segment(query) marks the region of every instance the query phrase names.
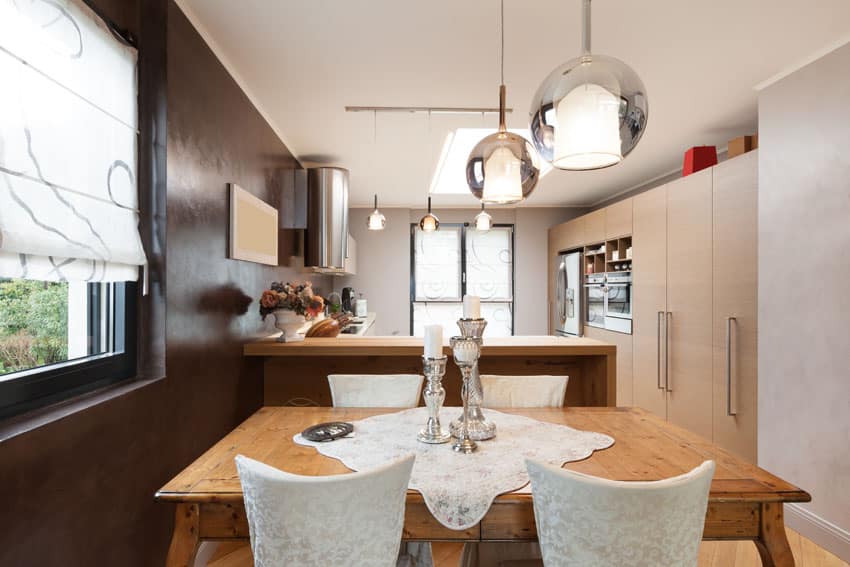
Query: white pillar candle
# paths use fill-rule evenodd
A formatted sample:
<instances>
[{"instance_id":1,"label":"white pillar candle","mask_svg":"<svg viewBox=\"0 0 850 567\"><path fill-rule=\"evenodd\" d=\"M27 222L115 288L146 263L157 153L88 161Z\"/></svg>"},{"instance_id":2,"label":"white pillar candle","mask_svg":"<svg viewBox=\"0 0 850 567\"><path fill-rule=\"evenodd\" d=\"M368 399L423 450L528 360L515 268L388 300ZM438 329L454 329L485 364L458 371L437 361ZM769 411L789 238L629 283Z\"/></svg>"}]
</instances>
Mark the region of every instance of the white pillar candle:
<instances>
[{"instance_id":1,"label":"white pillar candle","mask_svg":"<svg viewBox=\"0 0 850 567\"><path fill-rule=\"evenodd\" d=\"M465 295L463 298L463 317L466 319L478 319L481 317L480 312L480 296Z\"/></svg>"},{"instance_id":2,"label":"white pillar candle","mask_svg":"<svg viewBox=\"0 0 850 567\"><path fill-rule=\"evenodd\" d=\"M424 344L424 356L430 358L437 358L442 356L442 344L443 340L442 336L443 330L441 325L426 325L424 331L425 331Z\"/></svg>"}]
</instances>

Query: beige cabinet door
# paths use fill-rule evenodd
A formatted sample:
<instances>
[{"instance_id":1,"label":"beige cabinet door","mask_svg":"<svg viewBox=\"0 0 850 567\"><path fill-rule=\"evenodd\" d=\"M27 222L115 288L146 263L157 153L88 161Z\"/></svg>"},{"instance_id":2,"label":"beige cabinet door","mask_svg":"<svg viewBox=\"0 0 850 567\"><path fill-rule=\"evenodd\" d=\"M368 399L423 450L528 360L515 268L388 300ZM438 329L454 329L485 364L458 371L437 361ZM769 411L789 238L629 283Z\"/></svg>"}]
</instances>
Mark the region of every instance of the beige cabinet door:
<instances>
[{"instance_id":1,"label":"beige cabinet door","mask_svg":"<svg viewBox=\"0 0 850 567\"><path fill-rule=\"evenodd\" d=\"M633 199L629 198L613 204L605 208L605 238L608 240L632 234L633 212Z\"/></svg>"},{"instance_id":2,"label":"beige cabinet door","mask_svg":"<svg viewBox=\"0 0 850 567\"><path fill-rule=\"evenodd\" d=\"M667 186L660 186L633 198L633 306L633 404L666 418L666 395L663 387L663 315L667 310L666 294L667 260L667 222L666 203Z\"/></svg>"},{"instance_id":3,"label":"beige cabinet door","mask_svg":"<svg viewBox=\"0 0 850 567\"><path fill-rule=\"evenodd\" d=\"M758 165L757 151L753 151L722 163L714 168L713 191L713 224L714 274L713 281L714 411L713 442L754 463L757 455L757 235Z\"/></svg>"},{"instance_id":4,"label":"beige cabinet door","mask_svg":"<svg viewBox=\"0 0 850 567\"><path fill-rule=\"evenodd\" d=\"M712 169L710 168L667 184L667 331L668 335L667 372L665 379L668 420L708 439L712 438L712 357ZM639 260L635 259L636 268L640 266Z\"/></svg>"},{"instance_id":5,"label":"beige cabinet door","mask_svg":"<svg viewBox=\"0 0 850 567\"><path fill-rule=\"evenodd\" d=\"M604 242L606 238L605 227L605 209L599 209L583 216L584 222L583 230L584 244L595 244Z\"/></svg>"},{"instance_id":6,"label":"beige cabinet door","mask_svg":"<svg viewBox=\"0 0 850 567\"><path fill-rule=\"evenodd\" d=\"M553 227L549 230L549 240L550 252L558 253L583 246L584 242L584 217L579 217Z\"/></svg>"},{"instance_id":7,"label":"beige cabinet door","mask_svg":"<svg viewBox=\"0 0 850 567\"><path fill-rule=\"evenodd\" d=\"M611 344L615 344L617 349L616 358L616 375L617 380L616 401L616 406L634 406L633 389L633 335L611 331L595 327L586 326L584 332L586 337L599 340Z\"/></svg>"}]
</instances>

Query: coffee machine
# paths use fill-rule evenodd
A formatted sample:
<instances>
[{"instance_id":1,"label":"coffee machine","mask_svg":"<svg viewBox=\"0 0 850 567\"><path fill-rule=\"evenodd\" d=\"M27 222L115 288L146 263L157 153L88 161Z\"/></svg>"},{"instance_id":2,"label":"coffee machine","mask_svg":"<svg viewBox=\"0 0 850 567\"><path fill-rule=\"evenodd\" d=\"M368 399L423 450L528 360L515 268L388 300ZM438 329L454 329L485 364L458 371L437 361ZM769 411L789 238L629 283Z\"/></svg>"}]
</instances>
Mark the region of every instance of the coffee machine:
<instances>
[{"instance_id":1,"label":"coffee machine","mask_svg":"<svg viewBox=\"0 0 850 567\"><path fill-rule=\"evenodd\" d=\"M342 306L342 310L345 312L354 313L354 302L356 294L354 288L350 287L343 287L341 296Z\"/></svg>"}]
</instances>

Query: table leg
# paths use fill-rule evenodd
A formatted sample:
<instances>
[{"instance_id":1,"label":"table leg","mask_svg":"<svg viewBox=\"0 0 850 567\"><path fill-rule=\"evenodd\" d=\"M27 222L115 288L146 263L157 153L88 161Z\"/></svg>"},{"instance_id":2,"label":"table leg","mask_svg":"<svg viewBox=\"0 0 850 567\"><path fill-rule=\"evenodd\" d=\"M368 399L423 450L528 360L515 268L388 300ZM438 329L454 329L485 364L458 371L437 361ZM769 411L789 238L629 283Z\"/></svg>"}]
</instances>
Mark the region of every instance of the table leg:
<instances>
[{"instance_id":1,"label":"table leg","mask_svg":"<svg viewBox=\"0 0 850 567\"><path fill-rule=\"evenodd\" d=\"M179 503L176 508L174 530L166 561L166 567L193 567L199 544L199 504Z\"/></svg>"},{"instance_id":2,"label":"table leg","mask_svg":"<svg viewBox=\"0 0 850 567\"><path fill-rule=\"evenodd\" d=\"M764 567L793 567L795 563L786 535L784 523L783 503L763 503L761 507L760 532L759 537L755 541L758 550Z\"/></svg>"}]
</instances>

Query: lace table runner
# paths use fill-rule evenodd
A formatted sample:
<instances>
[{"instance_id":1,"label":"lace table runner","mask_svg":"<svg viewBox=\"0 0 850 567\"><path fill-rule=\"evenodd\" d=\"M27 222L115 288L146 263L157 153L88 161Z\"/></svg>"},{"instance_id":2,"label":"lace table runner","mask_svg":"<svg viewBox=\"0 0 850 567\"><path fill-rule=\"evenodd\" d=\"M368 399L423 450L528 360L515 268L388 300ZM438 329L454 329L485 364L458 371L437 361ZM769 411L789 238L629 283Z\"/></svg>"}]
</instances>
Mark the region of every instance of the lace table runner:
<instances>
[{"instance_id":1,"label":"lace table runner","mask_svg":"<svg viewBox=\"0 0 850 567\"><path fill-rule=\"evenodd\" d=\"M496 496L519 489L529 482L525 464L527 458L558 465L587 458L596 450L609 448L615 440L604 434L582 431L565 426L538 421L527 417L485 409L486 417L497 424L497 438L478 443L478 451L471 454L458 454L451 450L451 443L430 445L418 442L415 437L427 419L427 408L421 407L395 413L375 416L354 422L354 432L352 436L325 443L310 442L299 434L294 437L295 443L314 447L323 455L337 459L354 471L373 468L412 453L417 455L408 487L421 493L429 510L440 523L451 529L464 530L477 524L487 512ZM441 409L440 418L445 427L462 410L450 407Z\"/></svg>"}]
</instances>

